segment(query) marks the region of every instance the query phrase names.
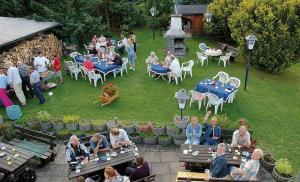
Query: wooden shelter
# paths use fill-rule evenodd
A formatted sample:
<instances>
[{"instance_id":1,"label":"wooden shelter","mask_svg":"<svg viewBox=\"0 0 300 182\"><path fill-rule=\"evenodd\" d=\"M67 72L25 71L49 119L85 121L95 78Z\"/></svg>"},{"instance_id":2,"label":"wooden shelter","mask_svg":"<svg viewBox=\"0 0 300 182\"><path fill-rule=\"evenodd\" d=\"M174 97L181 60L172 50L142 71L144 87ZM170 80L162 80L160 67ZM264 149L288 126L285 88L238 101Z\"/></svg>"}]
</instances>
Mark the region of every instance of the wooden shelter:
<instances>
[{"instance_id":1,"label":"wooden shelter","mask_svg":"<svg viewBox=\"0 0 300 182\"><path fill-rule=\"evenodd\" d=\"M182 15L183 23L183 29L186 33L190 33L193 35L197 35L201 34L202 35L205 33L204 28L204 14L206 13L207 9L207 5L175 5L175 14L180 14Z\"/></svg>"}]
</instances>

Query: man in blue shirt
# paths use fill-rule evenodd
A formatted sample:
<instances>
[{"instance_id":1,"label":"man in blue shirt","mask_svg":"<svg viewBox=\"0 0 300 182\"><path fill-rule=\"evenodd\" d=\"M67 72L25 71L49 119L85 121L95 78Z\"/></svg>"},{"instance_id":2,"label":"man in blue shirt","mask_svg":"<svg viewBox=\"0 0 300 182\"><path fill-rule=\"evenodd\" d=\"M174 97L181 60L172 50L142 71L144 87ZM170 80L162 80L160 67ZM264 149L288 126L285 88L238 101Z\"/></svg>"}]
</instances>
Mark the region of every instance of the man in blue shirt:
<instances>
[{"instance_id":1,"label":"man in blue shirt","mask_svg":"<svg viewBox=\"0 0 300 182\"><path fill-rule=\"evenodd\" d=\"M91 152L93 152L95 156L98 152L102 152L110 150L110 148L107 140L105 136L104 136L99 133L94 134L93 136L90 140Z\"/></svg>"},{"instance_id":2,"label":"man in blue shirt","mask_svg":"<svg viewBox=\"0 0 300 182\"><path fill-rule=\"evenodd\" d=\"M214 156L212 160L208 160L211 162L210 169L209 178L222 178L226 176L228 174L227 161L225 157L225 155L226 145L224 143L220 143L218 146L216 155Z\"/></svg>"},{"instance_id":3,"label":"man in blue shirt","mask_svg":"<svg viewBox=\"0 0 300 182\"><path fill-rule=\"evenodd\" d=\"M210 123L207 123L209 117L211 113L211 111L208 111L205 116L203 121L205 129L205 144L207 145L214 146L218 144L221 136L221 128L217 124L218 121L216 116L213 116Z\"/></svg>"}]
</instances>

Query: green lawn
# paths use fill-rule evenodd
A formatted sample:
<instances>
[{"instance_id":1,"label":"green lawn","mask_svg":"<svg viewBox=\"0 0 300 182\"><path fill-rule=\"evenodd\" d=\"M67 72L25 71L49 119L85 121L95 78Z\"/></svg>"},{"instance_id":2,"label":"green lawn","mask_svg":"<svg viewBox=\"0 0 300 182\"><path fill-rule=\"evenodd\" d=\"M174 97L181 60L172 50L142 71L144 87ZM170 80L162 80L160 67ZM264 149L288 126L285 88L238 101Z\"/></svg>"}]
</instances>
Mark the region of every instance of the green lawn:
<instances>
[{"instance_id":1,"label":"green lawn","mask_svg":"<svg viewBox=\"0 0 300 182\"><path fill-rule=\"evenodd\" d=\"M174 92L182 88L188 89L193 89L199 80L211 77L221 70L226 71L231 76L241 78L242 84L235 100L233 104L225 104L223 113L225 113L234 121L242 117L247 118L250 122L251 126L260 145L271 150L277 158L281 157L289 159L293 164L295 168L295 172L300 170L300 126L299 122L300 118L299 110L300 106L300 64L296 65L279 75L268 74L254 69L250 69L250 79L248 83L247 91L242 90L245 71L244 61L239 60L225 68L217 65L217 61L210 61L208 66L201 67L200 64L194 66L193 71L193 78L188 77L176 87L175 83L169 84L161 79L157 80L147 77L145 59L151 51L155 51L160 59L164 59L165 55L165 43L161 32L156 38L160 40L153 41L151 31L137 30L138 48L137 70L134 72L130 71L122 77L118 76L115 80L112 76L107 77L109 81L114 81L120 90L120 96L118 100L111 105L105 107L101 107L93 102L98 99L98 94L101 93L100 86L96 88L89 85L88 81L84 80L80 77L79 81L71 80L69 75L64 74L65 82L64 84L53 90L54 96L54 102L47 96L47 103L41 107L36 99L29 101L28 106L23 109L24 117L30 117L41 110L48 110L53 116L60 117L67 114L77 114L84 118L96 118L104 120L111 119L117 117L121 120L127 120L137 122L154 121L152 122L166 123L171 121L174 115L179 113L174 97ZM216 41L208 41L202 38L186 40L190 51L185 57L179 59L182 63L191 59L196 60L196 51L200 42L208 42L209 46L213 47ZM204 114L204 110L198 111L195 104L192 108L187 108L183 114L196 115L202 118ZM4 116L6 115L2 107L0 113Z\"/></svg>"}]
</instances>

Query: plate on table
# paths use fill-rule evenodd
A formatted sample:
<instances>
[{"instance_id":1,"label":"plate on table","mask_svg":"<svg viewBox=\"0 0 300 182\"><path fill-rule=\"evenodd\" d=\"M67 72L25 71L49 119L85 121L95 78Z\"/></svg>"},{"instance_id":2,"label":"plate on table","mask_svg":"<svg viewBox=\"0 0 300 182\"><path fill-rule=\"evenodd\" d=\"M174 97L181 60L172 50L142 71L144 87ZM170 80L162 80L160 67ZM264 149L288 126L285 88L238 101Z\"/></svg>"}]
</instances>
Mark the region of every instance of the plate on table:
<instances>
[{"instance_id":1,"label":"plate on table","mask_svg":"<svg viewBox=\"0 0 300 182\"><path fill-rule=\"evenodd\" d=\"M194 151L192 154L192 156L196 157L199 153L199 151Z\"/></svg>"},{"instance_id":2,"label":"plate on table","mask_svg":"<svg viewBox=\"0 0 300 182\"><path fill-rule=\"evenodd\" d=\"M99 158L103 161L106 161L107 159L107 157L105 156L103 156Z\"/></svg>"},{"instance_id":3,"label":"plate on table","mask_svg":"<svg viewBox=\"0 0 300 182\"><path fill-rule=\"evenodd\" d=\"M0 152L0 157L2 157L6 155L6 152Z\"/></svg>"},{"instance_id":4,"label":"plate on table","mask_svg":"<svg viewBox=\"0 0 300 182\"><path fill-rule=\"evenodd\" d=\"M243 151L242 154L243 155L247 157L251 154L247 151Z\"/></svg>"},{"instance_id":5,"label":"plate on table","mask_svg":"<svg viewBox=\"0 0 300 182\"><path fill-rule=\"evenodd\" d=\"M112 152L111 155L113 157L115 157L119 154L116 152Z\"/></svg>"}]
</instances>

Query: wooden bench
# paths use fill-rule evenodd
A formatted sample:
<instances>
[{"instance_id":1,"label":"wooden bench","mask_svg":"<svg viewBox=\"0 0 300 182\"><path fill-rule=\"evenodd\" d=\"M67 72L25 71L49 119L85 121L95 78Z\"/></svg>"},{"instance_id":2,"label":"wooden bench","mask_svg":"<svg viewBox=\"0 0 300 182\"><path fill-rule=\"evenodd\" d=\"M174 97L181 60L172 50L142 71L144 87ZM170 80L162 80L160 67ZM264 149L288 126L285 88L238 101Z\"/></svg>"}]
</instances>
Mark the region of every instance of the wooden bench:
<instances>
[{"instance_id":1,"label":"wooden bench","mask_svg":"<svg viewBox=\"0 0 300 182\"><path fill-rule=\"evenodd\" d=\"M47 134L37 131L20 126L16 125L13 125L14 129L16 130L16 134L19 134L22 138L27 139L29 140L27 141L33 144L41 147L45 147L45 152L38 152L34 150L30 150L27 146L26 149L24 146L20 145L23 141L16 138L15 138L8 142L10 144L15 146L21 150L36 157L40 159L43 164L49 160L53 161L55 156L55 152L54 148L55 148L57 144L55 143L56 139L56 137L52 135Z\"/></svg>"},{"instance_id":2,"label":"wooden bench","mask_svg":"<svg viewBox=\"0 0 300 182\"><path fill-rule=\"evenodd\" d=\"M226 50L228 45L224 43L220 42L217 43L217 48L221 50L223 52Z\"/></svg>"},{"instance_id":3,"label":"wooden bench","mask_svg":"<svg viewBox=\"0 0 300 182\"><path fill-rule=\"evenodd\" d=\"M226 141L224 142L229 143L231 143L232 139L233 132L239 129L223 129L222 127L221 132L220 142ZM250 135L252 139L253 131L253 130L249 130L247 131L251 134Z\"/></svg>"},{"instance_id":4,"label":"wooden bench","mask_svg":"<svg viewBox=\"0 0 300 182\"><path fill-rule=\"evenodd\" d=\"M177 179L176 177L177 182L186 182L203 181L207 181L204 179L207 179L208 175L205 173L189 172L178 172L177 175ZM207 180L211 182L217 181L215 182L225 182L229 181L240 182L249 182L249 180L237 180L227 179L217 178L214 178Z\"/></svg>"},{"instance_id":5,"label":"wooden bench","mask_svg":"<svg viewBox=\"0 0 300 182\"><path fill-rule=\"evenodd\" d=\"M156 175L152 175L148 176L144 178L143 178L132 182L154 182L155 180Z\"/></svg>"},{"instance_id":6,"label":"wooden bench","mask_svg":"<svg viewBox=\"0 0 300 182\"><path fill-rule=\"evenodd\" d=\"M233 52L232 53L231 57L234 59L234 58L238 57L240 52L238 48L234 47L228 45L227 47L227 51L229 52Z\"/></svg>"}]
</instances>

